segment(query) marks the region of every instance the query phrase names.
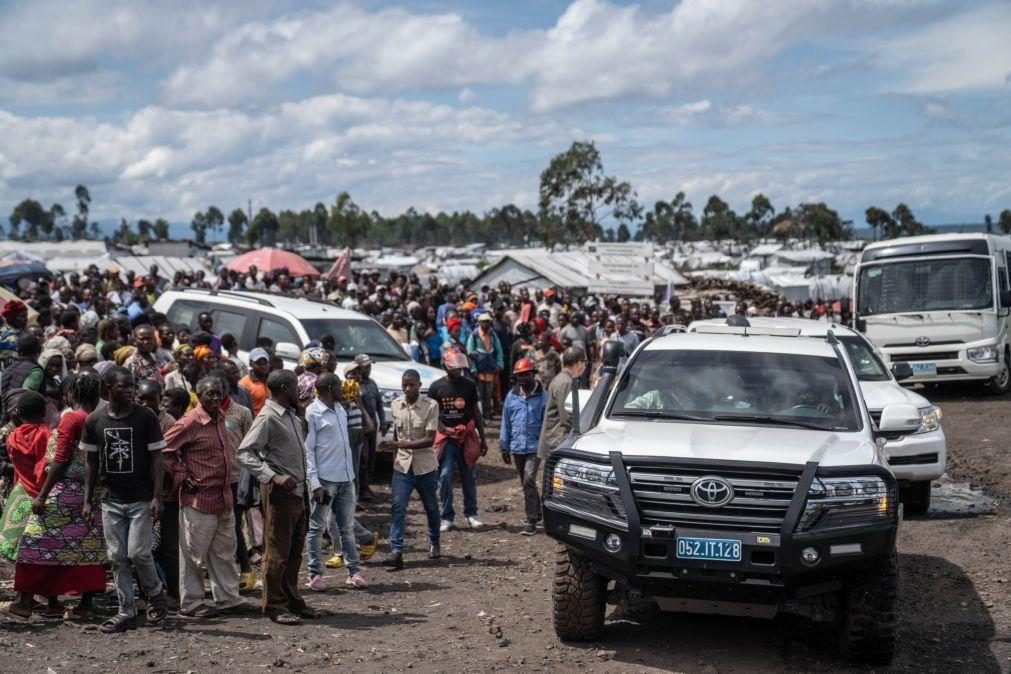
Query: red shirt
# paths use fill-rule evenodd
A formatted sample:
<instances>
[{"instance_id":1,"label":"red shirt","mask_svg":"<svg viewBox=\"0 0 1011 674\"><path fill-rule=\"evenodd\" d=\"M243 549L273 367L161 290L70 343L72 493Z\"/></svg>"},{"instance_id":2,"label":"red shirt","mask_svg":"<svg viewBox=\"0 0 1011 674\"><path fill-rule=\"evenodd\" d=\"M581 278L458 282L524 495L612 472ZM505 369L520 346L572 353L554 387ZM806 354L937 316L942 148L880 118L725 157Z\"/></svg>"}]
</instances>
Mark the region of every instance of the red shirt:
<instances>
[{"instance_id":1,"label":"red shirt","mask_svg":"<svg viewBox=\"0 0 1011 674\"><path fill-rule=\"evenodd\" d=\"M47 445L51 435L49 428L44 424L26 424L14 428L7 440L7 448L9 457L13 465L16 481L21 483L28 495L34 498L38 495L45 480L46 455Z\"/></svg>"},{"instance_id":2,"label":"red shirt","mask_svg":"<svg viewBox=\"0 0 1011 674\"><path fill-rule=\"evenodd\" d=\"M178 491L180 507L191 507L205 513L218 515L230 511L233 506L231 491L230 468L232 457L225 425L224 412L219 412L216 419L212 419L200 404L183 416L165 434L166 447L163 452L166 471L173 475L173 491ZM188 477L197 487L197 493L188 493L180 488Z\"/></svg>"},{"instance_id":3,"label":"red shirt","mask_svg":"<svg viewBox=\"0 0 1011 674\"><path fill-rule=\"evenodd\" d=\"M264 381L254 381L250 375L246 375L238 382L240 386L247 390L252 400L253 404L252 413L254 418L259 414L269 396L269 392Z\"/></svg>"}]
</instances>

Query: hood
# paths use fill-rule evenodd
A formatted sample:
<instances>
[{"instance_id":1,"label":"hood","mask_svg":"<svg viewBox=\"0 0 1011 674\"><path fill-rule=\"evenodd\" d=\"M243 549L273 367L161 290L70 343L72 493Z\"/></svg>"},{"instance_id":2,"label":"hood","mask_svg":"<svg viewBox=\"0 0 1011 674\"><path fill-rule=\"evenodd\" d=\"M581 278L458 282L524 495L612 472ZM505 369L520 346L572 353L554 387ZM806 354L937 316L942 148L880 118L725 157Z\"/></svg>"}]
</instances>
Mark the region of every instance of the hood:
<instances>
[{"instance_id":1,"label":"hood","mask_svg":"<svg viewBox=\"0 0 1011 674\"><path fill-rule=\"evenodd\" d=\"M972 312L955 312L873 316L862 317L866 320L866 336L878 347L915 347L915 342L918 337L927 336L934 344L978 341L986 337L988 331L984 329L987 322L996 320L993 315L978 311Z\"/></svg>"},{"instance_id":2,"label":"hood","mask_svg":"<svg viewBox=\"0 0 1011 674\"><path fill-rule=\"evenodd\" d=\"M614 450L630 455L711 460L750 461L801 465L814 460L824 466L885 465L885 460L866 432L840 433L767 426L736 426L645 420L623 421L606 418L597 427L578 438L574 445L576 449L605 455Z\"/></svg>"},{"instance_id":3,"label":"hood","mask_svg":"<svg viewBox=\"0 0 1011 674\"><path fill-rule=\"evenodd\" d=\"M421 375L421 389L426 392L434 382L446 375L445 370L411 361L377 361L373 360L372 369L370 376L381 390L390 390L401 391L402 374L407 370L413 369ZM344 363L339 363L337 372L342 372Z\"/></svg>"},{"instance_id":4,"label":"hood","mask_svg":"<svg viewBox=\"0 0 1011 674\"><path fill-rule=\"evenodd\" d=\"M932 405L925 397L911 390L905 388L895 382L889 381L861 381L860 386L868 410L872 412L879 412L886 404L905 403L916 405L919 409Z\"/></svg>"}]
</instances>

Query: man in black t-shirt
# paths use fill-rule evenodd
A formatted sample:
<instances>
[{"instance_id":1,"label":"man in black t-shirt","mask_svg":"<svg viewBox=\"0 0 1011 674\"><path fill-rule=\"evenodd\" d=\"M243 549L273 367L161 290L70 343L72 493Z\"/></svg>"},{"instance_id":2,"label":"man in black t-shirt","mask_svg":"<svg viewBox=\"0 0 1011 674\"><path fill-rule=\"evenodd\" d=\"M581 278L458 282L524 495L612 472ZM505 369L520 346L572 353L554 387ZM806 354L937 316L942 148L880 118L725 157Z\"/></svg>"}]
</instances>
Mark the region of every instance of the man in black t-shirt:
<instances>
[{"instance_id":1,"label":"man in black t-shirt","mask_svg":"<svg viewBox=\"0 0 1011 674\"><path fill-rule=\"evenodd\" d=\"M476 384L465 376L468 366L467 355L455 350L443 352L443 359L447 369L447 376L433 383L427 395L439 404L439 428L441 444L437 441L436 450L439 457L441 516L440 532L450 531L455 515L453 504L452 480L455 466L459 471L464 500L464 514L472 529L483 526L478 518L476 472L476 461L487 452L484 424L479 405L479 398Z\"/></svg>"},{"instance_id":2,"label":"man in black t-shirt","mask_svg":"<svg viewBox=\"0 0 1011 674\"><path fill-rule=\"evenodd\" d=\"M84 521L90 523L94 486L99 478L104 494L101 505L103 526L108 555L117 589L119 613L101 625L101 632L120 632L136 627L136 611L131 564L136 568L142 589L151 602L146 616L150 622L160 622L167 614L165 592L156 570L152 554L153 524L160 516L162 507L160 497L163 481L162 449L165 445L157 417L150 409L134 404L135 384L129 369L113 366L103 377L103 386L108 396L109 405L90 414L85 423L81 446L87 453L87 471L85 481Z\"/></svg>"}]
</instances>

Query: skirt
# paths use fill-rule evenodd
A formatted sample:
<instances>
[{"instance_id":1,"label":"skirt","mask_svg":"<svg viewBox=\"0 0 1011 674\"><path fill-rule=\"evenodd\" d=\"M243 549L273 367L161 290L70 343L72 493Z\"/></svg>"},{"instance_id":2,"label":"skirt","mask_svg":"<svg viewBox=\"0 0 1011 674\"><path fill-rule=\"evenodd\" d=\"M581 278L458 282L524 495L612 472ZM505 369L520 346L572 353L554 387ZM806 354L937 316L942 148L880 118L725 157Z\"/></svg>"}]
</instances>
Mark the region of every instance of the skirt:
<instances>
[{"instance_id":1,"label":"skirt","mask_svg":"<svg viewBox=\"0 0 1011 674\"><path fill-rule=\"evenodd\" d=\"M32 513L31 509L33 498L27 493L22 485L18 482L13 488L6 502L0 523L0 556L12 562L17 560L19 543L23 532Z\"/></svg>"},{"instance_id":2,"label":"skirt","mask_svg":"<svg viewBox=\"0 0 1011 674\"><path fill-rule=\"evenodd\" d=\"M82 516L84 501L84 491L81 483L63 478L54 486L45 503L43 512L39 515L31 514L24 526L18 547L16 560L18 564L59 567L69 567L101 565L107 562L106 547L102 530L101 508L97 507L93 510L91 522L85 523Z\"/></svg>"}]
</instances>

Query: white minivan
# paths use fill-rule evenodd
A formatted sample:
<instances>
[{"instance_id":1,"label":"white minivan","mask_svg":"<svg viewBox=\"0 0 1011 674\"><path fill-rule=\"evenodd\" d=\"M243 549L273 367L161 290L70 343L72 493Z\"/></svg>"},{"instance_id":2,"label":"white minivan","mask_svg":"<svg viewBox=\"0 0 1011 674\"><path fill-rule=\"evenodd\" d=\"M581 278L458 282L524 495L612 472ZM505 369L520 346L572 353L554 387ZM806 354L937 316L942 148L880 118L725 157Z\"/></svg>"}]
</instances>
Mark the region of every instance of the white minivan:
<instances>
[{"instance_id":1,"label":"white minivan","mask_svg":"<svg viewBox=\"0 0 1011 674\"><path fill-rule=\"evenodd\" d=\"M898 381L910 378L909 366L904 363L896 363L889 370L875 347L860 333L835 323L795 318L749 317L747 322L756 329L798 330L803 337L825 339L830 330L845 347L852 363L870 416L875 425L880 421L881 410L888 404L908 403L916 406L921 416L921 426L917 432L888 438L885 449L889 464L901 488L901 498L907 514L922 514L929 508L932 480L938 479L946 470L946 440L941 424L941 410L919 394L900 385ZM706 325L726 325L725 318L692 322L689 331L696 331Z\"/></svg>"}]
</instances>

